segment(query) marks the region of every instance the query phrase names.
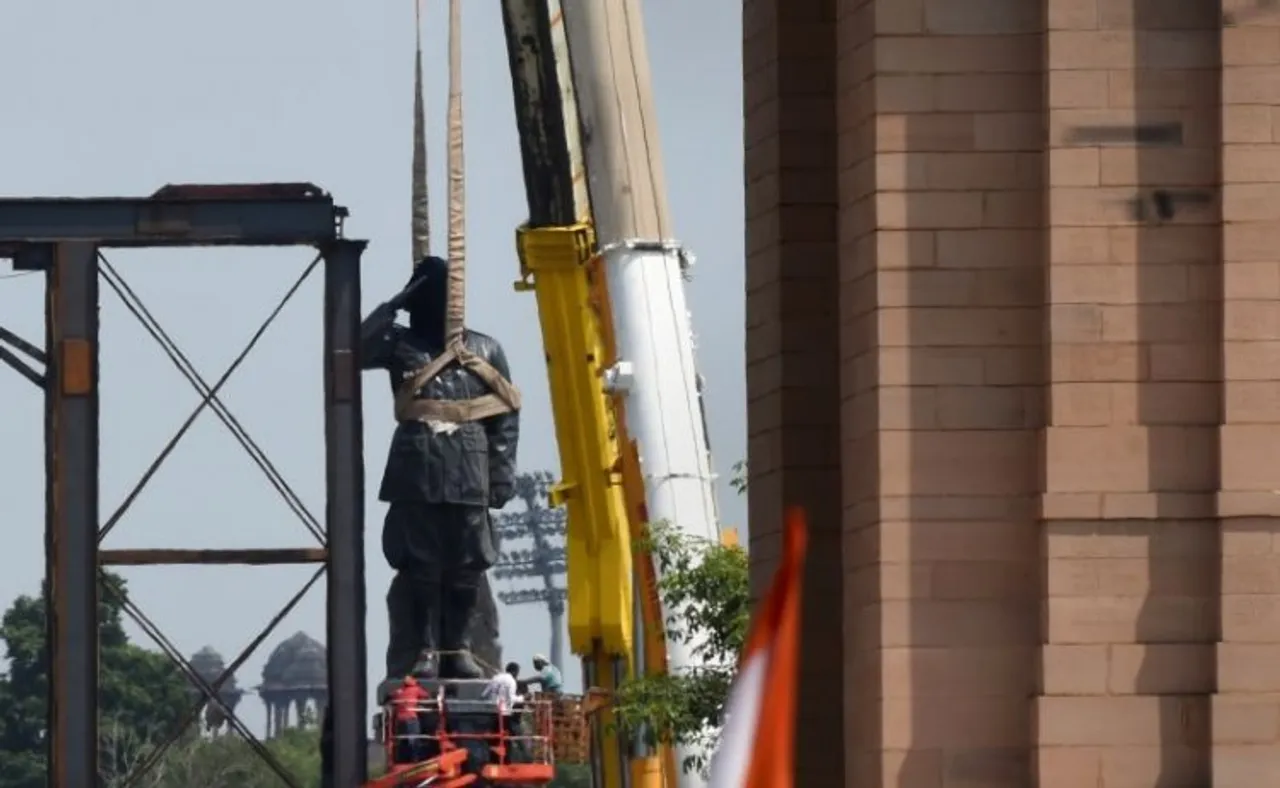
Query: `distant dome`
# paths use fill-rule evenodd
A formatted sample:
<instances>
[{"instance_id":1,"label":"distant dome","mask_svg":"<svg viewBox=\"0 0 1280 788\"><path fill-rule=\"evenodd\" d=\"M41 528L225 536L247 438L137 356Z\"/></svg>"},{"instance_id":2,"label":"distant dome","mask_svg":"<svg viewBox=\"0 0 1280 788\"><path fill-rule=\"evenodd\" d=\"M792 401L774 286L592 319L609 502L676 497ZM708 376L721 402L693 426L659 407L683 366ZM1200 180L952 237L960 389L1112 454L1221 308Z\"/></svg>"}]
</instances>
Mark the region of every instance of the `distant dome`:
<instances>
[{"instance_id":1,"label":"distant dome","mask_svg":"<svg viewBox=\"0 0 1280 788\"><path fill-rule=\"evenodd\" d=\"M205 646L192 656L190 662L196 673L209 682L215 681L226 667L224 659L219 652L210 646Z\"/></svg>"},{"instance_id":2,"label":"distant dome","mask_svg":"<svg viewBox=\"0 0 1280 788\"><path fill-rule=\"evenodd\" d=\"M271 654L263 670L263 689L280 690L307 689L327 686L327 658L325 646L303 632L298 632L278 645Z\"/></svg>"},{"instance_id":3,"label":"distant dome","mask_svg":"<svg viewBox=\"0 0 1280 788\"><path fill-rule=\"evenodd\" d=\"M226 666L225 660L217 650L210 646L206 646L192 656L190 662L196 673L206 682L211 685L219 679ZM238 688L236 677L232 675L222 685L218 693L220 698L234 707L239 698L243 694ZM191 689L197 696L201 694L197 688L192 685Z\"/></svg>"}]
</instances>

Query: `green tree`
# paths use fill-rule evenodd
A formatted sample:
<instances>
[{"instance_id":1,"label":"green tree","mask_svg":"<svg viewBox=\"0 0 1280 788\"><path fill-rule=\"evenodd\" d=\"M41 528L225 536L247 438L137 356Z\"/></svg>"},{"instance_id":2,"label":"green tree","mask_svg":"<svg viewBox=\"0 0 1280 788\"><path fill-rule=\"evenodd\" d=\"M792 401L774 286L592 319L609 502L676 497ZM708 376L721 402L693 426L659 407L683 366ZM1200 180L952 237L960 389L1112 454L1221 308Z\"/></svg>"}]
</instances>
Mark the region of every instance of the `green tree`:
<instances>
[{"instance_id":1,"label":"green tree","mask_svg":"<svg viewBox=\"0 0 1280 788\"><path fill-rule=\"evenodd\" d=\"M101 756L105 778L110 783L118 770L137 761L159 738L169 733L193 700L185 678L166 656L130 643L124 631L121 601L128 592L124 579L105 572L100 577L100 698ZM46 730L48 722L48 647L46 623L47 584L39 597L23 596L16 599L0 619L0 634L9 660L8 671L0 675L0 787L5 788L45 788L47 780L45 772Z\"/></svg>"},{"instance_id":2,"label":"green tree","mask_svg":"<svg viewBox=\"0 0 1280 788\"><path fill-rule=\"evenodd\" d=\"M738 494L743 494L747 491L748 477L748 468L746 460L741 460L732 465L732 475L730 479L730 484Z\"/></svg>"},{"instance_id":3,"label":"green tree","mask_svg":"<svg viewBox=\"0 0 1280 788\"><path fill-rule=\"evenodd\" d=\"M557 765L555 777L547 788L593 788L591 773L587 765Z\"/></svg>"},{"instance_id":4,"label":"green tree","mask_svg":"<svg viewBox=\"0 0 1280 788\"><path fill-rule=\"evenodd\" d=\"M183 738L167 751L135 788L187 788L196 785L206 788L281 788L286 784L273 769L236 733L214 736L193 735ZM287 773L293 776L295 784L304 788L319 788L318 732L313 729L297 729L287 731L265 744ZM129 740L130 733L122 728L114 734L121 737L121 750L145 754L150 751ZM123 775L104 780L106 788L123 788L125 781ZM0 775L0 784L6 784Z\"/></svg>"},{"instance_id":5,"label":"green tree","mask_svg":"<svg viewBox=\"0 0 1280 788\"><path fill-rule=\"evenodd\" d=\"M750 605L747 556L740 547L694 539L660 523L651 527L651 536L639 549L651 555L660 572L659 591L668 611L679 611L666 620L666 637L687 643L700 664L696 670L657 676L640 676L622 685L614 702L620 725L629 732L640 731L651 744L691 745L703 752L714 751L724 707L749 627ZM686 769L704 770L709 764L703 759L693 759L681 765Z\"/></svg>"}]
</instances>

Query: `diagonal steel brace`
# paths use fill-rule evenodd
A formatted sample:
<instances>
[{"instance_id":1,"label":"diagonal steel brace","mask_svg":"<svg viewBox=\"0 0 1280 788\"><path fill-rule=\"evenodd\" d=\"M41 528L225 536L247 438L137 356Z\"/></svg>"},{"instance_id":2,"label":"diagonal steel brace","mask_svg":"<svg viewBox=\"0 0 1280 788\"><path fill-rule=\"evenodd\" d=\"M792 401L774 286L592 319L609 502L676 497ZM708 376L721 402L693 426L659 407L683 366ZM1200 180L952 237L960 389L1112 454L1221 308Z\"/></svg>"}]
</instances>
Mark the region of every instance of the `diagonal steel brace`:
<instances>
[{"instance_id":1,"label":"diagonal steel brace","mask_svg":"<svg viewBox=\"0 0 1280 788\"><path fill-rule=\"evenodd\" d=\"M251 352L285 306L318 265L323 256L317 255L252 336L242 351L203 397L199 405L195 408L155 459L105 524L100 527L98 537L100 543L115 527L178 444L187 433L196 420ZM325 543L324 533L304 519L304 523L321 544Z\"/></svg>"},{"instance_id":2,"label":"diagonal steel brace","mask_svg":"<svg viewBox=\"0 0 1280 788\"><path fill-rule=\"evenodd\" d=\"M294 609L324 574L326 567L320 567L308 581L277 613L260 632L221 673L208 688L216 696L226 684L278 626ZM135 785L157 766L164 755L178 740L198 717L205 705L211 698L203 688L197 687L202 693L203 698L190 709L165 740L159 744L125 781L123 788L130 788ZM224 711L228 708L214 699Z\"/></svg>"},{"instance_id":3,"label":"diagonal steel brace","mask_svg":"<svg viewBox=\"0 0 1280 788\"><path fill-rule=\"evenodd\" d=\"M301 788L276 757L247 727L234 711L222 700L210 685L194 668L190 662L149 618L125 595L117 591L109 584L103 583L107 593L118 601L122 608L154 643L169 657L190 682L203 692L210 702L218 706L226 716L228 723L282 780L291 788Z\"/></svg>"},{"instance_id":4,"label":"diagonal steel brace","mask_svg":"<svg viewBox=\"0 0 1280 788\"><path fill-rule=\"evenodd\" d=\"M163 328L141 299L105 256L99 253L99 257L103 278L130 312L157 343L178 370L201 396L210 396L211 389L194 365L168 333ZM260 447L227 406L217 395L213 394L210 398L210 407L284 500L286 504L312 533L323 543L322 529L318 520L280 473L264 450Z\"/></svg>"},{"instance_id":5,"label":"diagonal steel brace","mask_svg":"<svg viewBox=\"0 0 1280 788\"><path fill-rule=\"evenodd\" d=\"M37 371L17 353L21 353L41 365L47 365L47 357L43 350L28 342L15 333L0 326L0 343L5 343L12 346L17 352L0 344L0 361L11 368L38 387L42 389L46 386L46 376Z\"/></svg>"}]
</instances>

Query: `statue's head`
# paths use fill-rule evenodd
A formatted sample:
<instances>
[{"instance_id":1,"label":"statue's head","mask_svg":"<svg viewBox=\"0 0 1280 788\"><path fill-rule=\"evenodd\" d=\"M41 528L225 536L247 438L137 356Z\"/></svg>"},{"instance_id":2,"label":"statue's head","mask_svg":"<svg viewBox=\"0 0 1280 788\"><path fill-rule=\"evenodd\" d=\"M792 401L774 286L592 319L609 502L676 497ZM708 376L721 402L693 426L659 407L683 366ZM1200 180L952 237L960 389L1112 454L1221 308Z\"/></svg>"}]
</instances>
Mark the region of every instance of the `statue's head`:
<instances>
[{"instance_id":1,"label":"statue's head","mask_svg":"<svg viewBox=\"0 0 1280 788\"><path fill-rule=\"evenodd\" d=\"M447 261L438 257L428 256L420 260L414 269L410 284L415 287L404 303L404 307L409 314L411 331L437 344L443 344L447 319L449 267Z\"/></svg>"}]
</instances>

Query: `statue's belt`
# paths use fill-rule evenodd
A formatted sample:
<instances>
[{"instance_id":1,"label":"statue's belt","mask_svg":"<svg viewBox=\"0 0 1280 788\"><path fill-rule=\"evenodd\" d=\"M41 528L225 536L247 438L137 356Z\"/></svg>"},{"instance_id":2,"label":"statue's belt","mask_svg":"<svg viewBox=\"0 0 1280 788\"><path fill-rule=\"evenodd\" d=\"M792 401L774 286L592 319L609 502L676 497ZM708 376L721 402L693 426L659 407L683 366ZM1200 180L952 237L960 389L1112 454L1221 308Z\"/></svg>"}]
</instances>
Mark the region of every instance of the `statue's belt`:
<instances>
[{"instance_id":1,"label":"statue's belt","mask_svg":"<svg viewBox=\"0 0 1280 788\"><path fill-rule=\"evenodd\" d=\"M519 410L521 406L521 394L517 388L484 359L474 354L460 341L453 341L440 356L418 370L398 388L395 397L395 417L400 423L434 421L454 423L468 423ZM451 401L416 398L419 390L455 361L481 379L492 392L472 399Z\"/></svg>"}]
</instances>

